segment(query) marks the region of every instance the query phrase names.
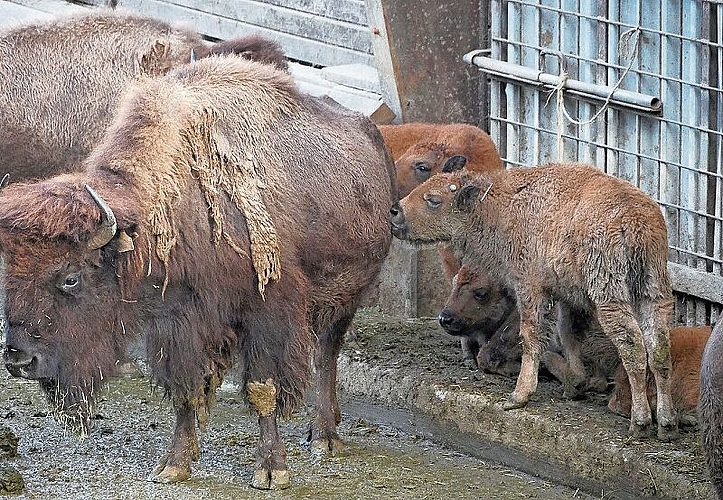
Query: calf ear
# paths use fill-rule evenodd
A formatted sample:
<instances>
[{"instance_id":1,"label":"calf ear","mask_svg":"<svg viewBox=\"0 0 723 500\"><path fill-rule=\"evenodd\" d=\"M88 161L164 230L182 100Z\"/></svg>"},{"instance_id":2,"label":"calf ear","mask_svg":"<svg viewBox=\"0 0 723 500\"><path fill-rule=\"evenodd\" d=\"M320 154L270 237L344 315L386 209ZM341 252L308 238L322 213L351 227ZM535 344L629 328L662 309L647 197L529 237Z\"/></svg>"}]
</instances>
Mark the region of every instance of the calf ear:
<instances>
[{"instance_id":1,"label":"calf ear","mask_svg":"<svg viewBox=\"0 0 723 500\"><path fill-rule=\"evenodd\" d=\"M453 201L454 208L462 212L471 212L479 195L480 191L479 187L473 184L468 184L461 188L458 192Z\"/></svg>"},{"instance_id":2,"label":"calf ear","mask_svg":"<svg viewBox=\"0 0 723 500\"><path fill-rule=\"evenodd\" d=\"M457 171L462 169L466 165L467 161L467 157L462 155L454 155L445 162L442 168L442 172L448 173Z\"/></svg>"}]
</instances>

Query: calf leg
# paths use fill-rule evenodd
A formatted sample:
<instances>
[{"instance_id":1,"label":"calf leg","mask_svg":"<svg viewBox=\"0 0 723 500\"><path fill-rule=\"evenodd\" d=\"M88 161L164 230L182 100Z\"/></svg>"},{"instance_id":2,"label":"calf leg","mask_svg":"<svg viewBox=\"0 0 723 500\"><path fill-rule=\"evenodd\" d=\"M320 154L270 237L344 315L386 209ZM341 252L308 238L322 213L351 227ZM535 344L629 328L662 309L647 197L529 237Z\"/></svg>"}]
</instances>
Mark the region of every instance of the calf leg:
<instances>
[{"instance_id":1,"label":"calf leg","mask_svg":"<svg viewBox=\"0 0 723 500\"><path fill-rule=\"evenodd\" d=\"M188 400L175 402L176 422L171 447L160 460L148 479L155 482L172 483L183 481L189 478L191 473L191 462L199 459L199 449L196 431L196 412Z\"/></svg>"},{"instance_id":2,"label":"calf leg","mask_svg":"<svg viewBox=\"0 0 723 500\"><path fill-rule=\"evenodd\" d=\"M567 363L567 370L564 371L564 377L559 380L563 383L564 396L571 399L581 398L585 389L586 381L586 371L582 361L581 346L578 333L573 331L573 324L569 307L562 303L558 303L557 310L557 326L558 334L563 350L564 357Z\"/></svg>"},{"instance_id":3,"label":"calf leg","mask_svg":"<svg viewBox=\"0 0 723 500\"><path fill-rule=\"evenodd\" d=\"M617 301L611 301L602 304L598 304L596 309L599 323L603 331L616 347L629 380L631 392L631 414L630 433L635 437L641 437L647 434L652 420L650 407L648 402L646 388L646 352L643 340L643 335L636 321L629 303Z\"/></svg>"},{"instance_id":4,"label":"calf leg","mask_svg":"<svg viewBox=\"0 0 723 500\"><path fill-rule=\"evenodd\" d=\"M671 373L672 375L669 330L669 320L672 314L673 306L672 300L662 302L643 301L640 306L643 337L648 356L648 366L655 379L657 398L656 418L658 425L658 438L663 441L670 441L678 436L677 420L672 401L671 388Z\"/></svg>"},{"instance_id":5,"label":"calf leg","mask_svg":"<svg viewBox=\"0 0 723 500\"><path fill-rule=\"evenodd\" d=\"M478 368L478 363L477 356L480 350L480 346L477 340L474 336L462 336L460 339L460 344L462 352L463 364L468 368L473 370Z\"/></svg>"},{"instance_id":6,"label":"calf leg","mask_svg":"<svg viewBox=\"0 0 723 500\"><path fill-rule=\"evenodd\" d=\"M287 488L290 483L290 475L286 462L286 450L279 436L276 413L276 387L272 379L268 379L264 382L248 382L246 387L249 403L257 411L259 416L260 436L257 451L257 458L251 486L260 489L280 489Z\"/></svg>"},{"instance_id":7,"label":"calf leg","mask_svg":"<svg viewBox=\"0 0 723 500\"><path fill-rule=\"evenodd\" d=\"M316 409L317 413L315 422L311 422L309 440L314 451L336 455L343 449L343 443L337 434L336 427L341 421L341 415L337 398L336 388L337 374L337 359L343 343L344 335L350 324L352 317L346 317L337 322L324 334L320 338L315 360L317 380Z\"/></svg>"},{"instance_id":8,"label":"calf leg","mask_svg":"<svg viewBox=\"0 0 723 500\"><path fill-rule=\"evenodd\" d=\"M537 387L540 358L548 340L551 327L548 314L551 301L545 296L538 293L537 297L543 296L543 300L539 301L533 300L522 294L518 293L518 307L520 307L520 334L523 348L521 365L515 388L503 405L503 409L507 410L524 407Z\"/></svg>"}]
</instances>

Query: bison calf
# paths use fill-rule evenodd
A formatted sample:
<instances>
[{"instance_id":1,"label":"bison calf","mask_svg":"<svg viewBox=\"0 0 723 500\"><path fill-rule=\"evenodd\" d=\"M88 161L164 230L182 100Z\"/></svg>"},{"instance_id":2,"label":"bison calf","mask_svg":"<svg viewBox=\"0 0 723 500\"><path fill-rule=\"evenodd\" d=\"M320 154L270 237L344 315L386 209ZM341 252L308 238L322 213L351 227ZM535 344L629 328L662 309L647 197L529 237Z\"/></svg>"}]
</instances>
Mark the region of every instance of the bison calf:
<instances>
[{"instance_id":1,"label":"bison calf","mask_svg":"<svg viewBox=\"0 0 723 500\"><path fill-rule=\"evenodd\" d=\"M477 171L487 171L502 170L504 167L496 146L488 134L476 126L465 124L409 123L398 125L382 125L378 127L395 163L398 195L400 199L407 195L412 189L437 173L454 169L456 162L467 162L467 169Z\"/></svg>"},{"instance_id":2,"label":"bison calf","mask_svg":"<svg viewBox=\"0 0 723 500\"><path fill-rule=\"evenodd\" d=\"M453 279L452 289L445 305L439 315L439 323L449 334L461 336L462 346L468 348L465 352L465 362L476 366L485 371L508 376L519 375L522 347L519 331L520 322L513 291L506 289L483 272L464 264ZM565 311L558 305L555 309L555 331L550 344L541 359L549 372L563 384L564 392L567 397L574 398L581 396L583 391L605 392L609 381L619 363L619 358L613 345L602 334L590 318L574 311L569 314L569 318L563 316Z\"/></svg>"},{"instance_id":3,"label":"bison calf","mask_svg":"<svg viewBox=\"0 0 723 500\"><path fill-rule=\"evenodd\" d=\"M704 350L711 333L711 326L701 326L699 327L677 327L670 330L670 338L672 368L671 383L671 393L673 405L677 412L681 423L690 426L695 425L695 413L699 398L700 386L700 368ZM622 365L614 376L615 387L608 404L608 408L615 413L629 417L631 409L631 396L630 383ZM647 384L647 396L654 412L657 396L654 378L648 371Z\"/></svg>"},{"instance_id":4,"label":"bison calf","mask_svg":"<svg viewBox=\"0 0 723 500\"><path fill-rule=\"evenodd\" d=\"M652 421L645 388L647 365L655 377L657 389L658 437L665 441L677 436L677 422L671 401L669 327L673 304L672 293L667 268L667 230L658 205L633 185L588 166L577 164L553 164L540 167L474 175L462 172L440 174L420 185L391 209L391 228L394 235L418 244L448 241L457 253L515 291L520 317L520 329L523 345L521 369L515 389L504 404L505 410L525 406L536 389L540 357L552 326L546 316L556 301L595 317L605 334L615 345L631 381L632 403L630 432L637 437L646 434Z\"/></svg>"}]
</instances>

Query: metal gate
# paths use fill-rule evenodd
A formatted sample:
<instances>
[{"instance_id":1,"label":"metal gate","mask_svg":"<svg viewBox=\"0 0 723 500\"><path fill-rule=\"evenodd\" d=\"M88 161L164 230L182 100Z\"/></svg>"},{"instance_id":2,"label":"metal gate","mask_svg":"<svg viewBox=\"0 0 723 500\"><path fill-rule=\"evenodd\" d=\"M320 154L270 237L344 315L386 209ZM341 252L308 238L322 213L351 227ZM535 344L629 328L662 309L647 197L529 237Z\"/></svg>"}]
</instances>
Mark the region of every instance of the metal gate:
<instances>
[{"instance_id":1,"label":"metal gate","mask_svg":"<svg viewBox=\"0 0 723 500\"><path fill-rule=\"evenodd\" d=\"M586 162L635 184L659 202L669 228L669 262L677 297L676 322L701 324L716 319L723 300L723 1L699 0L491 0L491 50L467 54L464 60L483 68L491 77L490 131L509 166L533 165L557 160Z\"/></svg>"}]
</instances>

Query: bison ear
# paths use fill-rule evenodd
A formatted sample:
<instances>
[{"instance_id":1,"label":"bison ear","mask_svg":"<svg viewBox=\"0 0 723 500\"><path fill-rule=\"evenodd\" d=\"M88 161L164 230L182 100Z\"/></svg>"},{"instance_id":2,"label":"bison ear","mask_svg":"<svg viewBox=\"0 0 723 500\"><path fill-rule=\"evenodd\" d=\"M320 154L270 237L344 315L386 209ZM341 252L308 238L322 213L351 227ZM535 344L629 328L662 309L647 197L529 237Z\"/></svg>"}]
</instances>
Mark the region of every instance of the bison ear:
<instances>
[{"instance_id":1,"label":"bison ear","mask_svg":"<svg viewBox=\"0 0 723 500\"><path fill-rule=\"evenodd\" d=\"M462 212L471 212L479 195L480 191L479 187L473 184L468 184L460 189L455 197L453 202L454 208Z\"/></svg>"},{"instance_id":2,"label":"bison ear","mask_svg":"<svg viewBox=\"0 0 723 500\"><path fill-rule=\"evenodd\" d=\"M468 160L466 156L462 155L455 155L448 159L447 159L442 168L442 172L448 173L457 171L462 169L466 164Z\"/></svg>"}]
</instances>

